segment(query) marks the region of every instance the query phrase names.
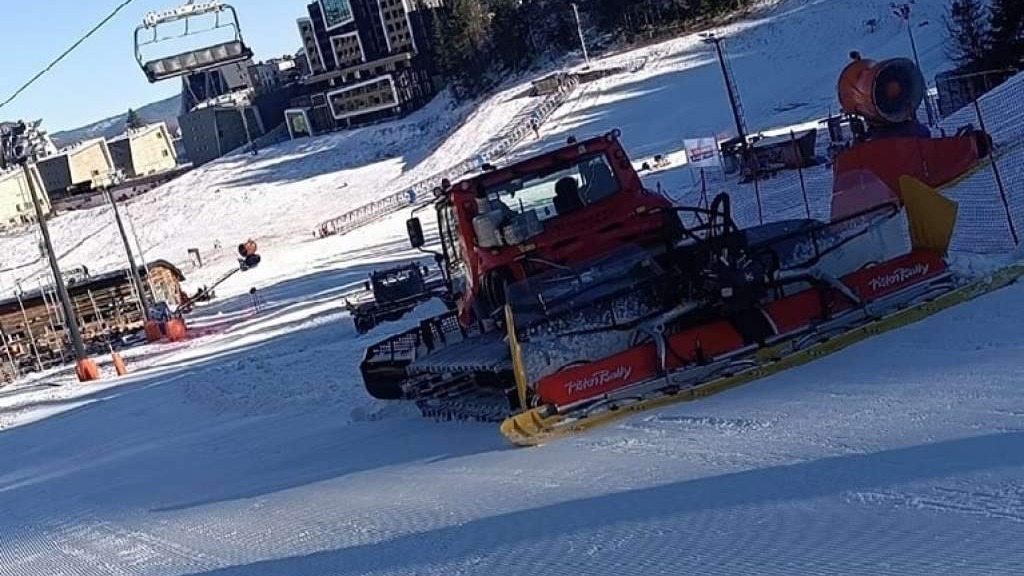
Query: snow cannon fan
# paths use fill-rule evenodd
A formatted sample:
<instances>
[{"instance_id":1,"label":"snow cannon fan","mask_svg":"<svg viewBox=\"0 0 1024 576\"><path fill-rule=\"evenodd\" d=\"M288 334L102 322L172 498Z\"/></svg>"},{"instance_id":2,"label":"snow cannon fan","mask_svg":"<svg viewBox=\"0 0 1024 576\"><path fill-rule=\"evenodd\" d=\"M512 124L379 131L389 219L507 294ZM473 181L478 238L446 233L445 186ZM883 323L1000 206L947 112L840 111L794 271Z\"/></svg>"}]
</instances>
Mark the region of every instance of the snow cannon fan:
<instances>
[{"instance_id":1,"label":"snow cannon fan","mask_svg":"<svg viewBox=\"0 0 1024 576\"><path fill-rule=\"evenodd\" d=\"M257 243L254 240L250 239L238 246L238 252L240 256L239 263L240 270L244 272L257 267L261 261L261 256L257 253L258 249Z\"/></svg>"},{"instance_id":2,"label":"snow cannon fan","mask_svg":"<svg viewBox=\"0 0 1024 576\"><path fill-rule=\"evenodd\" d=\"M876 127L897 125L916 121L916 112L925 98L925 80L921 71L913 61L905 58L896 58L878 62L856 58L841 73L838 89L840 103L845 113L862 117L870 124Z\"/></svg>"}]
</instances>

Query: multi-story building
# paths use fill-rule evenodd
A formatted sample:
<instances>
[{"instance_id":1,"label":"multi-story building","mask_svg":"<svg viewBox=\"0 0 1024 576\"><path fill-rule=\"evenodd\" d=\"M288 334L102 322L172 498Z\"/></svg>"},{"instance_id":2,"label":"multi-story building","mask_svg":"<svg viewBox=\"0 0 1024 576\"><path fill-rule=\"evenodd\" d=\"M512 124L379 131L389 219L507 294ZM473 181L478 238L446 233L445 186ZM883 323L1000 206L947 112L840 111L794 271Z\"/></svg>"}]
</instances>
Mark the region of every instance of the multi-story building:
<instances>
[{"instance_id":1,"label":"multi-story building","mask_svg":"<svg viewBox=\"0 0 1024 576\"><path fill-rule=\"evenodd\" d=\"M200 166L240 148L251 145L252 141L258 139L266 133L265 126L260 108L254 103L254 92L250 89L218 98L199 106L178 118L184 145L190 162L195 166Z\"/></svg>"},{"instance_id":2,"label":"multi-story building","mask_svg":"<svg viewBox=\"0 0 1024 576\"><path fill-rule=\"evenodd\" d=\"M443 86L438 74L431 42L436 12L443 0L318 0L308 5L308 16L298 20L298 27L304 50L304 68L308 73L303 81L309 93L293 102L296 110L304 110L318 132L401 116L426 104Z\"/></svg>"},{"instance_id":3,"label":"multi-story building","mask_svg":"<svg viewBox=\"0 0 1024 576\"><path fill-rule=\"evenodd\" d=\"M0 172L0 228L32 222L36 220L36 213L26 177L26 171L18 168ZM51 209L48 195L42 182L38 169L34 165L29 167L28 173L32 176L35 186L44 214L49 214Z\"/></svg>"},{"instance_id":4,"label":"multi-story building","mask_svg":"<svg viewBox=\"0 0 1024 576\"><path fill-rule=\"evenodd\" d=\"M128 178L138 178L172 170L177 167L177 156L171 136L165 123L162 122L131 130L107 143L115 166Z\"/></svg>"},{"instance_id":5,"label":"multi-story building","mask_svg":"<svg viewBox=\"0 0 1024 576\"><path fill-rule=\"evenodd\" d=\"M54 200L74 194L88 192L111 184L115 170L113 160L106 141L100 138L80 142L62 150L58 154L39 159L36 165L46 190Z\"/></svg>"},{"instance_id":6,"label":"multi-story building","mask_svg":"<svg viewBox=\"0 0 1024 576\"><path fill-rule=\"evenodd\" d=\"M249 75L254 87L260 90L272 90L286 84L292 83L298 80L300 75L295 58L290 56L270 59L249 66Z\"/></svg>"}]
</instances>

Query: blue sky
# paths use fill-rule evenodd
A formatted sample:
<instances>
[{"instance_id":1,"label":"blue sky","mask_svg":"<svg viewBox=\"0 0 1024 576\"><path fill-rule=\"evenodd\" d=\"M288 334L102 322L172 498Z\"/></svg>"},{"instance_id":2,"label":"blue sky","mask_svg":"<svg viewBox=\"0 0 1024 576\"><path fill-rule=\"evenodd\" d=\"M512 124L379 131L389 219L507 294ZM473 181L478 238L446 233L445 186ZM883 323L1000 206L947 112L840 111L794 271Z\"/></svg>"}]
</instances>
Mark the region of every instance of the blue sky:
<instances>
[{"instance_id":1,"label":"blue sky","mask_svg":"<svg viewBox=\"0 0 1024 576\"><path fill-rule=\"evenodd\" d=\"M136 0L86 43L16 100L0 110L0 119L44 119L43 126L52 132L75 127L124 112L130 107L138 107L177 93L180 88L179 82L172 80L150 86L136 64L133 52L132 34L146 12L171 8L183 4L185 0ZM58 0L32 1L0 0L0 7L3 11L3 30L0 41L6 55L0 74L0 101L6 100L17 88L110 12L121 0ZM295 23L305 12L306 0L230 0L238 10L246 40L261 59L295 52L301 45Z\"/></svg>"}]
</instances>

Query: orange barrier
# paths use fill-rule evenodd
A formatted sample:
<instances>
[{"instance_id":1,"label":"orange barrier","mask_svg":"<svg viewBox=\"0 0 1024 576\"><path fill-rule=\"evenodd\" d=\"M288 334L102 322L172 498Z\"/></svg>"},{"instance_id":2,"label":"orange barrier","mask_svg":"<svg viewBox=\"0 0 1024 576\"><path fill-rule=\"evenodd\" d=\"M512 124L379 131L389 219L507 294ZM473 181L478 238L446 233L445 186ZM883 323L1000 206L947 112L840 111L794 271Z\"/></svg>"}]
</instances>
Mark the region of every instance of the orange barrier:
<instances>
[{"instance_id":1,"label":"orange barrier","mask_svg":"<svg viewBox=\"0 0 1024 576\"><path fill-rule=\"evenodd\" d=\"M112 352L112 361L116 372L118 376L123 376L127 374L127 369L123 359L120 354L116 352Z\"/></svg>"},{"instance_id":2,"label":"orange barrier","mask_svg":"<svg viewBox=\"0 0 1024 576\"><path fill-rule=\"evenodd\" d=\"M187 337L187 329L183 320L175 318L168 321L165 326L168 340L172 342L179 342L185 340Z\"/></svg>"},{"instance_id":3,"label":"orange barrier","mask_svg":"<svg viewBox=\"0 0 1024 576\"><path fill-rule=\"evenodd\" d=\"M150 320L145 323L144 329L147 342L152 343L160 341L163 337L163 335L159 323L153 320Z\"/></svg>"},{"instance_id":4,"label":"orange barrier","mask_svg":"<svg viewBox=\"0 0 1024 576\"><path fill-rule=\"evenodd\" d=\"M100 372L96 363L91 358L85 358L77 361L76 368L76 372L79 382L88 382L95 381L100 379Z\"/></svg>"}]
</instances>

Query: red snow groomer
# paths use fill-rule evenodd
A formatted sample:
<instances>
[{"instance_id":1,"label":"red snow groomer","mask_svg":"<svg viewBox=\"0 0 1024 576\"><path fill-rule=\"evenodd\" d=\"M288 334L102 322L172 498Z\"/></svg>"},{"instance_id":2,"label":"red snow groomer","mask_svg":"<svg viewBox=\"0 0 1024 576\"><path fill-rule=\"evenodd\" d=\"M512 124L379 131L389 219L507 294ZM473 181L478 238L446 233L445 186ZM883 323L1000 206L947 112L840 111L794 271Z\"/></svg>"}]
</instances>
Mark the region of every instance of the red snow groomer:
<instances>
[{"instance_id":1,"label":"red snow groomer","mask_svg":"<svg viewBox=\"0 0 1024 576\"><path fill-rule=\"evenodd\" d=\"M429 418L502 421L501 431L515 444L528 445L605 422L622 414L707 395L819 356L860 337L884 330L966 298L943 261L957 209L914 177L903 182L911 193L891 189L870 155L857 166L859 179L836 191L839 211L831 221L788 220L740 230L733 221L728 195L719 195L707 209L674 206L665 198L644 188L615 131L437 189L435 203L445 281L459 308L368 348L361 366L366 388L375 398L414 401ZM409 220L410 242L419 249L426 244L419 219Z\"/></svg>"}]
</instances>

